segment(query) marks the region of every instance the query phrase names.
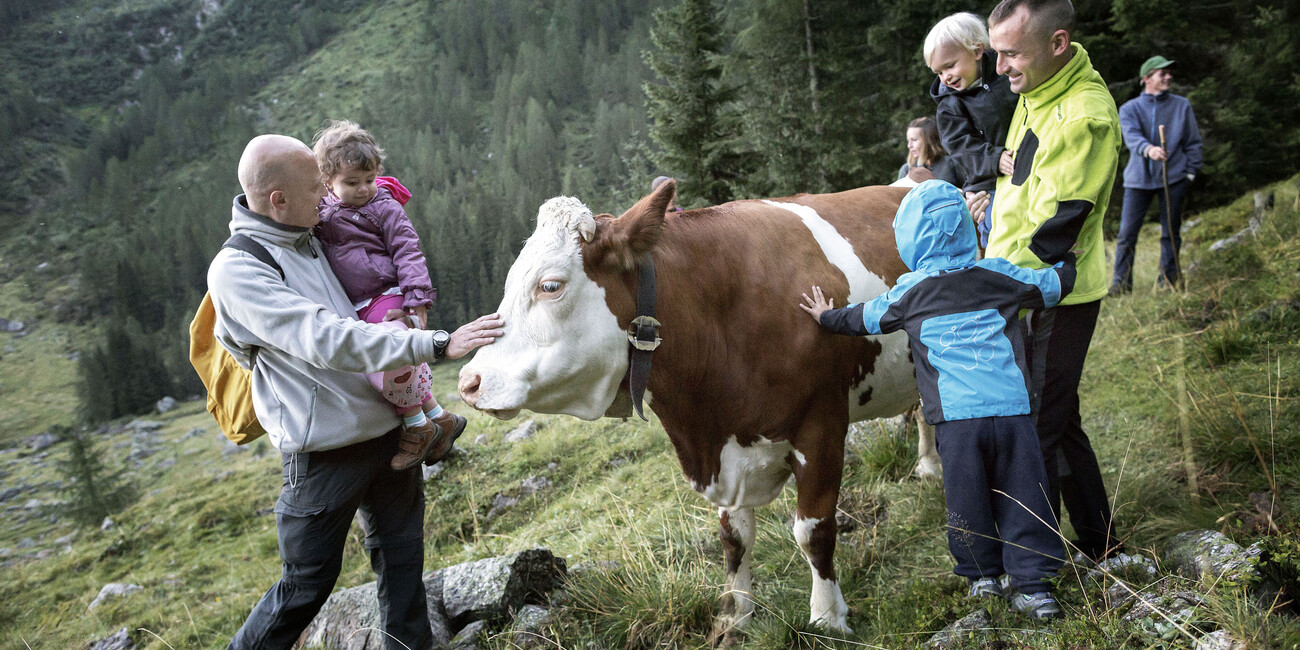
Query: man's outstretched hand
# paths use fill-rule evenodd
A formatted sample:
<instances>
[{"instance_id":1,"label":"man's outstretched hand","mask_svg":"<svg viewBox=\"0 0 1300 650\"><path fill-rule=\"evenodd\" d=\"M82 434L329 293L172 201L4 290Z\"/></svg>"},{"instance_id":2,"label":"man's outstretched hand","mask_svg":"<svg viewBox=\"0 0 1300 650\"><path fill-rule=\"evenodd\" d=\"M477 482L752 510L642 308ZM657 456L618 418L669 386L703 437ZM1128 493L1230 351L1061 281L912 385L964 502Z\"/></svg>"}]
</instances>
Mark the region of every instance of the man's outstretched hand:
<instances>
[{"instance_id":1,"label":"man's outstretched hand","mask_svg":"<svg viewBox=\"0 0 1300 650\"><path fill-rule=\"evenodd\" d=\"M462 357L477 348L492 343L504 334L504 321L500 315L494 313L482 316L471 322L462 326L452 333L446 349L446 359L456 359Z\"/></svg>"}]
</instances>

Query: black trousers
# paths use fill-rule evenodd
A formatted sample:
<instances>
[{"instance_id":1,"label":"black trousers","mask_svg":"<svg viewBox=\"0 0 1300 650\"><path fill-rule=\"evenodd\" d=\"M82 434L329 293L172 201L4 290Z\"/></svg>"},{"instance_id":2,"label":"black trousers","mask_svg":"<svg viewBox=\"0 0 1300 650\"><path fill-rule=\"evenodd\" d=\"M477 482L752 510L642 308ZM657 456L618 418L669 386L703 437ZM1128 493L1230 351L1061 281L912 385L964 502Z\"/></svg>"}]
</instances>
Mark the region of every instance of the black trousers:
<instances>
[{"instance_id":1,"label":"black trousers","mask_svg":"<svg viewBox=\"0 0 1300 650\"><path fill-rule=\"evenodd\" d=\"M1050 502L1059 522L1060 508L1063 502L1078 537L1074 545L1088 557L1099 560L1119 551L1120 544L1113 534L1109 503L1096 456L1082 427L1078 390L1087 353L1099 313L1100 301L1033 311L1028 315L1031 386L1031 404L1036 414L1037 431L1048 481Z\"/></svg>"},{"instance_id":2,"label":"black trousers","mask_svg":"<svg viewBox=\"0 0 1300 650\"><path fill-rule=\"evenodd\" d=\"M283 562L282 577L266 592L230 643L230 650L289 648L312 621L332 591L341 569L344 547L354 514L360 511L366 546L377 578L377 591L387 649L427 649L433 645L423 582L423 523L424 501L419 467L398 473L391 470L388 463L397 450L398 433L396 429L379 438L324 452L282 454L284 486L275 507L280 557Z\"/></svg>"},{"instance_id":3,"label":"black trousers","mask_svg":"<svg viewBox=\"0 0 1300 650\"><path fill-rule=\"evenodd\" d=\"M1062 566L1064 547L1048 497L1048 484L1032 416L1022 415L948 421L935 425L936 444L943 464L944 491L948 515L948 546L957 563L953 573L971 579L1009 575L1011 586L1025 594L1050 591L1047 581Z\"/></svg>"},{"instance_id":4,"label":"black trousers","mask_svg":"<svg viewBox=\"0 0 1300 650\"><path fill-rule=\"evenodd\" d=\"M1179 260L1181 244L1181 229L1183 204L1192 182L1185 179L1169 185L1169 205L1166 205L1164 188L1152 190L1125 188L1120 227L1117 238L1112 286L1125 290L1132 289L1132 275L1136 244L1149 207L1153 199L1158 199L1161 229L1159 270L1161 282L1170 285L1176 284L1180 276Z\"/></svg>"}]
</instances>

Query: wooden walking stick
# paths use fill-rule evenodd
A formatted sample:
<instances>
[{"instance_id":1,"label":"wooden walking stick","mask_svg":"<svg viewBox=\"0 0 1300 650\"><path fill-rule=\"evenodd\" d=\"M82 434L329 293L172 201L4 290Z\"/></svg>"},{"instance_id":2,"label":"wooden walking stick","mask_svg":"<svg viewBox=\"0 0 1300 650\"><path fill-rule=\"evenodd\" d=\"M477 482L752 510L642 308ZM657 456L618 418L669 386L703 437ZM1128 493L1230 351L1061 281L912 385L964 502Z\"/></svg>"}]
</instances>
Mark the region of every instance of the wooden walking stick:
<instances>
[{"instance_id":1,"label":"wooden walking stick","mask_svg":"<svg viewBox=\"0 0 1300 650\"><path fill-rule=\"evenodd\" d=\"M1170 199L1170 194L1167 169L1169 153L1166 144L1165 125L1161 124L1158 129L1160 145L1165 154L1162 164L1162 178L1165 203L1166 218L1163 227L1170 229L1171 244L1175 241L1177 234L1173 231L1174 225L1172 219L1172 205ZM1170 282L1170 288L1175 289L1181 283L1182 277L1180 262L1180 247L1175 246L1173 253L1174 270L1177 275L1176 279ZM1157 269L1157 282L1161 275L1161 270Z\"/></svg>"}]
</instances>

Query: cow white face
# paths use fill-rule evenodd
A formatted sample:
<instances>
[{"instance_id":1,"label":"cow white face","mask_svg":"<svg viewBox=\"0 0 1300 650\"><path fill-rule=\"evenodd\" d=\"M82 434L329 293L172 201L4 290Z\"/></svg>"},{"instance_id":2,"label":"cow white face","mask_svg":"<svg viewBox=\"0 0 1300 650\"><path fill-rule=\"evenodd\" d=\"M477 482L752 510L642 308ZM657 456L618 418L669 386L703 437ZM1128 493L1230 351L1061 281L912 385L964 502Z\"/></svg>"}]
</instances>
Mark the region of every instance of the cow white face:
<instances>
[{"instance_id":1,"label":"cow white face","mask_svg":"<svg viewBox=\"0 0 1300 650\"><path fill-rule=\"evenodd\" d=\"M581 242L591 240L597 227L591 211L574 197L559 197L548 200L539 210L537 227L508 273L503 299L497 312L505 319L505 333L494 344L481 348L460 373L459 391L466 404L505 420L514 417L522 408L542 413L563 413L590 420L602 417L615 398L628 365L626 335L607 306L604 291L584 273Z\"/></svg>"}]
</instances>

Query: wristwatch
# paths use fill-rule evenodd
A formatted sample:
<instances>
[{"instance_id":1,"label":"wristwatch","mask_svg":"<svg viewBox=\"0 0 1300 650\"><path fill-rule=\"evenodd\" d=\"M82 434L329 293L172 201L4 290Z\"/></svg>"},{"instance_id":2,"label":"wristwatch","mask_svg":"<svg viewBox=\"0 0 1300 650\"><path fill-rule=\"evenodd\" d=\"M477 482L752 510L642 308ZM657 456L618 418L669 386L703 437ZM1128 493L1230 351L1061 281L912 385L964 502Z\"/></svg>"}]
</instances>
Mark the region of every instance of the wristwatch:
<instances>
[{"instance_id":1,"label":"wristwatch","mask_svg":"<svg viewBox=\"0 0 1300 650\"><path fill-rule=\"evenodd\" d=\"M446 349L450 340L450 335L447 331L441 330L435 330L433 333L433 339L435 359L440 360L444 359L446 355Z\"/></svg>"}]
</instances>

